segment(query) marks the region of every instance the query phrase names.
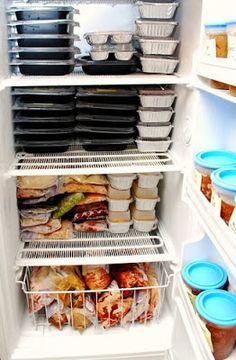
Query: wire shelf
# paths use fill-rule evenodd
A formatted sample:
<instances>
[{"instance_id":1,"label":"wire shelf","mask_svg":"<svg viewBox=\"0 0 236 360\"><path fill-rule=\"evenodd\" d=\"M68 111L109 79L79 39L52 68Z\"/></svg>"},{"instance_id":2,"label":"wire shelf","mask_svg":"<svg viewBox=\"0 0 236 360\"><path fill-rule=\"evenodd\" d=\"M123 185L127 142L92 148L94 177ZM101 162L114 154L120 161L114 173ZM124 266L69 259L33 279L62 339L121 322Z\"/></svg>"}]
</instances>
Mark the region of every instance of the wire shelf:
<instances>
[{"instance_id":1,"label":"wire shelf","mask_svg":"<svg viewBox=\"0 0 236 360\"><path fill-rule=\"evenodd\" d=\"M168 261L172 258L159 234L152 235L148 233L141 233L131 229L128 233L122 234L113 234L109 232L87 233L79 233L77 238L68 240L35 240L31 242L21 242L19 250L16 259L16 267L33 266L68 265L102 264L107 262L111 263L121 263L147 261L147 262L158 261Z\"/></svg>"},{"instance_id":2,"label":"wire shelf","mask_svg":"<svg viewBox=\"0 0 236 360\"><path fill-rule=\"evenodd\" d=\"M87 327L92 327L96 334L115 326L129 327L135 323L147 324L152 320L156 321L160 317L165 295L165 290L169 285L172 274L167 269L162 262L150 264L148 268L152 270L147 272L145 264L143 265L148 281L148 286L125 288L119 288L114 280L106 289L92 290L50 291L31 291L32 275L33 268L27 267L23 276L23 280L19 281L26 298L27 306L30 317L36 330L42 327L47 328L54 326L61 330L68 325L78 330L82 333ZM109 265L105 268L109 271Z\"/></svg>"},{"instance_id":3,"label":"wire shelf","mask_svg":"<svg viewBox=\"0 0 236 360\"><path fill-rule=\"evenodd\" d=\"M129 173L132 166L132 172L155 172L176 171L180 170L178 166L175 163L170 153L141 153L136 149L131 149L122 151L106 152L86 152L75 146L71 150L64 153L33 154L21 153L17 154L9 170L9 176L23 176L46 175L61 175L94 174Z\"/></svg>"}]
</instances>

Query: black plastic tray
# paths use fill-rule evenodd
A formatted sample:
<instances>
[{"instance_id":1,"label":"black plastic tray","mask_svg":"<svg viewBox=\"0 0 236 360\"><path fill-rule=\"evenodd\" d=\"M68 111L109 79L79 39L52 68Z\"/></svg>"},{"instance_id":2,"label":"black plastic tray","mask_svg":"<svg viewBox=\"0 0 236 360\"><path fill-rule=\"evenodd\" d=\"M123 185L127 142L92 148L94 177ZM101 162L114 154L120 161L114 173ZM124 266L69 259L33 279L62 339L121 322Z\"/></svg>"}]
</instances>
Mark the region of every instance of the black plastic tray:
<instances>
[{"instance_id":1,"label":"black plastic tray","mask_svg":"<svg viewBox=\"0 0 236 360\"><path fill-rule=\"evenodd\" d=\"M32 96L25 95L17 97L12 107L12 110L30 110L51 111L70 111L74 110L74 102L72 101L65 103L62 101L68 101L67 97L63 98L55 96L52 97L53 99L50 97L42 96ZM60 102L61 99L61 104Z\"/></svg>"},{"instance_id":2,"label":"black plastic tray","mask_svg":"<svg viewBox=\"0 0 236 360\"><path fill-rule=\"evenodd\" d=\"M72 110L57 110L59 111L45 109L43 110L39 110L35 109L37 110L21 110L14 113L19 114L22 118L26 119L29 119L29 121L37 121L38 118L42 119L53 118L59 119L64 118L65 118L65 122L68 116L73 116L74 118L74 111Z\"/></svg>"},{"instance_id":3,"label":"black plastic tray","mask_svg":"<svg viewBox=\"0 0 236 360\"><path fill-rule=\"evenodd\" d=\"M18 20L50 20L61 19L65 19L67 18L69 14L74 12L74 8L72 7L49 7L46 6L42 7L32 8L12 9L10 11L15 13Z\"/></svg>"},{"instance_id":4,"label":"black plastic tray","mask_svg":"<svg viewBox=\"0 0 236 360\"><path fill-rule=\"evenodd\" d=\"M18 21L10 23L9 22L9 26L15 26L19 34L72 34L73 32L73 28L75 24L72 20L67 20L61 19L63 20L46 20L24 21L18 22Z\"/></svg>"},{"instance_id":5,"label":"black plastic tray","mask_svg":"<svg viewBox=\"0 0 236 360\"><path fill-rule=\"evenodd\" d=\"M94 87L90 86L92 87L78 87L77 90L76 96L79 97L96 97L100 98L105 97L105 98L110 97L136 97L137 95L137 91L135 88L131 87Z\"/></svg>"},{"instance_id":6,"label":"black plastic tray","mask_svg":"<svg viewBox=\"0 0 236 360\"><path fill-rule=\"evenodd\" d=\"M27 35L21 34L23 35L19 35L15 34L17 35L13 35L8 39L11 40L16 40L18 44L18 46L23 47L52 47L70 47L74 45L74 41L78 41L79 37L75 35L65 35L61 34L55 35L51 34L37 34Z\"/></svg>"},{"instance_id":7,"label":"black plastic tray","mask_svg":"<svg viewBox=\"0 0 236 360\"><path fill-rule=\"evenodd\" d=\"M74 133L74 128L60 128L50 129L46 128L42 129L31 129L29 130L23 129L17 126L14 131L14 136L15 134L16 138L22 141L46 141L50 142L51 141L55 141L66 140L72 137Z\"/></svg>"},{"instance_id":8,"label":"black plastic tray","mask_svg":"<svg viewBox=\"0 0 236 360\"><path fill-rule=\"evenodd\" d=\"M74 47L68 48L46 48L48 47L40 48L38 47L34 48L30 47L32 48L25 47L27 48L16 47L18 48L11 49L10 51L15 57L17 53L19 59L30 60L70 60L75 58L75 55L79 53L79 49Z\"/></svg>"},{"instance_id":9,"label":"black plastic tray","mask_svg":"<svg viewBox=\"0 0 236 360\"><path fill-rule=\"evenodd\" d=\"M82 58L82 68L85 73L91 75L122 75L132 73L137 71L137 63L136 58L132 58L131 60L127 61L119 61L114 58L113 54L110 54L108 60L102 61L93 61L92 62L91 57L87 56Z\"/></svg>"},{"instance_id":10,"label":"black plastic tray","mask_svg":"<svg viewBox=\"0 0 236 360\"><path fill-rule=\"evenodd\" d=\"M74 142L69 139L67 139L63 141L51 141L50 143L46 141L33 141L35 142L29 141L24 141L20 139L19 139L15 141L15 146L18 151L24 151L30 153L55 153L64 152L68 150L69 146L73 144L73 143Z\"/></svg>"},{"instance_id":11,"label":"black plastic tray","mask_svg":"<svg viewBox=\"0 0 236 360\"><path fill-rule=\"evenodd\" d=\"M117 97L112 99L114 102L109 101L105 98L102 98L98 99L103 101L98 102L91 102L94 100L90 98L91 99L86 98L86 102L85 100L77 100L76 103L76 108L83 109L93 109L112 110L133 111L137 110L137 106L127 101L129 103L123 103L125 102L123 98Z\"/></svg>"},{"instance_id":12,"label":"black plastic tray","mask_svg":"<svg viewBox=\"0 0 236 360\"><path fill-rule=\"evenodd\" d=\"M134 139L133 137L125 138L121 137L123 138L111 139L112 138L106 139L94 139L92 140L87 138L75 140L75 143L82 146L85 150L90 151L121 151L126 149L128 145L130 145L134 143Z\"/></svg>"},{"instance_id":13,"label":"black plastic tray","mask_svg":"<svg viewBox=\"0 0 236 360\"><path fill-rule=\"evenodd\" d=\"M11 94L14 95L35 95L52 96L50 95L57 96L65 96L70 95L74 97L76 91L76 87L62 87L58 86L60 87L17 87L12 89Z\"/></svg>"},{"instance_id":14,"label":"black plastic tray","mask_svg":"<svg viewBox=\"0 0 236 360\"><path fill-rule=\"evenodd\" d=\"M131 117L125 116L120 116L102 115L104 116L96 115L88 115L81 113L77 113L76 120L77 121L78 121L83 125L88 125L93 127L100 126L106 126L108 125L118 127L129 127L133 125L135 125L137 120L135 116L129 116Z\"/></svg>"},{"instance_id":15,"label":"black plastic tray","mask_svg":"<svg viewBox=\"0 0 236 360\"><path fill-rule=\"evenodd\" d=\"M91 140L94 139L100 139L107 140L107 138L111 139L124 138L129 138L135 135L136 131L135 127L120 128L110 127L98 127L86 126L82 124L78 123L74 130L77 135L77 138L81 138L82 139L86 138Z\"/></svg>"},{"instance_id":16,"label":"black plastic tray","mask_svg":"<svg viewBox=\"0 0 236 360\"><path fill-rule=\"evenodd\" d=\"M59 123L60 127L65 124L67 128L68 127L71 126L67 124L74 123L75 119L74 115L67 115L61 116L60 113L58 115L54 116L48 116L48 114L44 112L43 113L44 116L39 116L37 111L34 117L31 115L30 111L27 111L26 115L23 111L17 111L14 116L13 118L13 122L21 124L22 123L27 124L27 123L31 124L38 123L46 123L44 124L53 123Z\"/></svg>"},{"instance_id":17,"label":"black plastic tray","mask_svg":"<svg viewBox=\"0 0 236 360\"><path fill-rule=\"evenodd\" d=\"M65 75L70 73L74 71L75 64L65 65L59 64L61 65L52 65L54 64L46 65L36 65L32 64L28 65L24 64L20 64L22 65L19 65L19 70L21 74L26 75L33 75L38 76L36 75L45 76L58 76Z\"/></svg>"},{"instance_id":18,"label":"black plastic tray","mask_svg":"<svg viewBox=\"0 0 236 360\"><path fill-rule=\"evenodd\" d=\"M22 117L17 114L13 119L13 124L17 125L18 129L26 130L41 129L53 129L62 128L60 129L71 127L75 127L76 123L73 116L72 117L64 118L65 117L59 118L52 118L48 117L42 118L32 118Z\"/></svg>"}]
</instances>

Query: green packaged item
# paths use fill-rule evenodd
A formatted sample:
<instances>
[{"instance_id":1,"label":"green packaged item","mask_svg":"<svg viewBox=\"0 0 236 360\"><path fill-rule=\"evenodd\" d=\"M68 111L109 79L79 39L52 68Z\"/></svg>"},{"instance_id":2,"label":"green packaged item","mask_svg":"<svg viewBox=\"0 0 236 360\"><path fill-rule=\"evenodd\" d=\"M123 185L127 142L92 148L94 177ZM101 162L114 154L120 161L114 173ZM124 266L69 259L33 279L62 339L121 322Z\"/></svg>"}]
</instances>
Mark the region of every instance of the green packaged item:
<instances>
[{"instance_id":1,"label":"green packaged item","mask_svg":"<svg viewBox=\"0 0 236 360\"><path fill-rule=\"evenodd\" d=\"M79 203L84 197L83 193L76 193L69 195L62 199L58 205L58 209L53 213L53 218L56 219L60 218L61 217L68 212L74 207L79 204Z\"/></svg>"}]
</instances>

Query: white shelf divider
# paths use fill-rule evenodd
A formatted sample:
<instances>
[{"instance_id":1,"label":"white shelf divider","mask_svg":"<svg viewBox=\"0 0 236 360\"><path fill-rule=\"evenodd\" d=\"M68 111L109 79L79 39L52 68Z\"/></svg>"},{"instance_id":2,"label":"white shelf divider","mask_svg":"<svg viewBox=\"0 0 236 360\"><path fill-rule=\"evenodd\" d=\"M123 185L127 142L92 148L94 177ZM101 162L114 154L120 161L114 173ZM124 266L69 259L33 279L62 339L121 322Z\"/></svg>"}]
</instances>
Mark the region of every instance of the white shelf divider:
<instances>
[{"instance_id":1,"label":"white shelf divider","mask_svg":"<svg viewBox=\"0 0 236 360\"><path fill-rule=\"evenodd\" d=\"M138 232L131 229L128 233L122 234L113 234L109 232L87 233L79 233L75 239L65 240L35 240L31 242L21 242L17 255L15 264L17 268L27 266L50 266L69 265L104 264L138 262L145 262L168 261L172 260L172 256L165 245L159 233L152 234Z\"/></svg>"},{"instance_id":2,"label":"white shelf divider","mask_svg":"<svg viewBox=\"0 0 236 360\"><path fill-rule=\"evenodd\" d=\"M216 247L221 254L223 258L226 258L226 261L230 263L232 267L235 266L236 252L236 236L233 232L220 217L215 211L213 207L201 192L196 186L193 181L188 181L187 189L187 193L189 198L190 203L197 214L199 218L201 224L204 230Z\"/></svg>"},{"instance_id":3,"label":"white shelf divider","mask_svg":"<svg viewBox=\"0 0 236 360\"><path fill-rule=\"evenodd\" d=\"M62 76L35 76L13 75L9 78L4 81L4 85L7 87L42 86L93 86L112 85L110 86L119 85L146 85L169 84L185 84L188 82L187 78L180 76L176 74L172 75L165 75L138 73L134 73L126 75L87 75L82 72L77 72Z\"/></svg>"},{"instance_id":4,"label":"white shelf divider","mask_svg":"<svg viewBox=\"0 0 236 360\"><path fill-rule=\"evenodd\" d=\"M81 150L77 147L73 147L70 151L64 153L46 154L34 154L18 153L15 158L9 170L8 175L11 176L24 176L47 175L65 175L88 174L101 174L124 173L129 173L132 166L132 172L136 173L141 172L154 172L179 171L180 167L173 158L172 153L141 153L136 149L132 149L114 152L89 152Z\"/></svg>"}]
</instances>

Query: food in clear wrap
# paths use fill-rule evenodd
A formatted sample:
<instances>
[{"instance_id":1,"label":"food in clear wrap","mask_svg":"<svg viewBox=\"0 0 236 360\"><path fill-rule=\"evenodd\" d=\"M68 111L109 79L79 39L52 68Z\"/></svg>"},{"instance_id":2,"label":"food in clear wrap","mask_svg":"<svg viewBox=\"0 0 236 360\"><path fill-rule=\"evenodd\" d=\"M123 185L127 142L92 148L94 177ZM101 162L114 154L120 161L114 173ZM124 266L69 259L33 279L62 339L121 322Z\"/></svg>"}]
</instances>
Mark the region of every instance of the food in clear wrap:
<instances>
[{"instance_id":1,"label":"food in clear wrap","mask_svg":"<svg viewBox=\"0 0 236 360\"><path fill-rule=\"evenodd\" d=\"M18 189L17 192L17 198L20 200L22 200L22 203L26 205L29 204L35 204L47 201L50 198L57 195L58 193L58 187L55 185L51 187L43 190L25 189Z\"/></svg>"},{"instance_id":2,"label":"food in clear wrap","mask_svg":"<svg viewBox=\"0 0 236 360\"><path fill-rule=\"evenodd\" d=\"M93 203L101 202L106 201L106 196L101 194L91 193L84 195L84 199L81 200L79 204L79 206Z\"/></svg>"},{"instance_id":3,"label":"food in clear wrap","mask_svg":"<svg viewBox=\"0 0 236 360\"><path fill-rule=\"evenodd\" d=\"M110 284L112 279L110 274L109 271L109 266L105 265L84 265L82 268L82 275L83 275L86 286L91 290L96 290L103 289L107 288Z\"/></svg>"},{"instance_id":4,"label":"food in clear wrap","mask_svg":"<svg viewBox=\"0 0 236 360\"><path fill-rule=\"evenodd\" d=\"M91 220L89 219L97 220L104 219L108 214L108 208L106 202L97 202L99 203L94 203L82 206L77 206L75 209L75 214L73 218L74 223L75 222L79 222L85 220Z\"/></svg>"},{"instance_id":5,"label":"food in clear wrap","mask_svg":"<svg viewBox=\"0 0 236 360\"><path fill-rule=\"evenodd\" d=\"M61 227L61 220L59 219L51 219L45 224L38 225L27 227L26 227L20 231L22 231L22 233L26 231L27 233L28 231L44 235L46 234L50 234L60 229Z\"/></svg>"},{"instance_id":6,"label":"food in clear wrap","mask_svg":"<svg viewBox=\"0 0 236 360\"><path fill-rule=\"evenodd\" d=\"M88 221L84 221L81 223L74 223L74 230L77 232L97 232L106 231L107 229L107 224L106 220L90 220Z\"/></svg>"},{"instance_id":7,"label":"food in clear wrap","mask_svg":"<svg viewBox=\"0 0 236 360\"><path fill-rule=\"evenodd\" d=\"M133 302L133 298L131 297L124 298L122 292L119 288L117 283L114 279L109 287L108 291L102 292L98 299L97 303L97 307L98 317L102 324L103 328L108 328L117 325L128 312L131 308Z\"/></svg>"},{"instance_id":8,"label":"food in clear wrap","mask_svg":"<svg viewBox=\"0 0 236 360\"><path fill-rule=\"evenodd\" d=\"M73 193L77 192L90 193L94 193L107 195L107 190L106 186L102 185L85 184L81 184L76 182L69 182L71 183L63 184L63 185L60 189L60 193Z\"/></svg>"},{"instance_id":9,"label":"food in clear wrap","mask_svg":"<svg viewBox=\"0 0 236 360\"><path fill-rule=\"evenodd\" d=\"M38 189L38 190L42 189L46 189L51 187L57 184L58 177L56 176L21 176L17 177L17 187L20 189Z\"/></svg>"},{"instance_id":10,"label":"food in clear wrap","mask_svg":"<svg viewBox=\"0 0 236 360\"><path fill-rule=\"evenodd\" d=\"M63 183L66 184L74 181L82 184L86 184L103 185L107 185L108 183L108 181L105 175L101 175L99 174L97 175L76 175L64 176L63 179Z\"/></svg>"},{"instance_id":11,"label":"food in clear wrap","mask_svg":"<svg viewBox=\"0 0 236 360\"><path fill-rule=\"evenodd\" d=\"M122 264L112 265L111 268L111 272L114 278L117 282L119 287L122 288L127 288L142 287L147 286L148 280L147 276L144 271L143 266L142 264ZM124 293L124 297L127 297L132 296L133 291L125 290Z\"/></svg>"},{"instance_id":12,"label":"food in clear wrap","mask_svg":"<svg viewBox=\"0 0 236 360\"><path fill-rule=\"evenodd\" d=\"M68 212L81 202L84 198L84 195L81 193L74 193L63 198L58 205L58 206L57 210L53 213L53 218L56 219L60 218L62 216Z\"/></svg>"},{"instance_id":13,"label":"food in clear wrap","mask_svg":"<svg viewBox=\"0 0 236 360\"><path fill-rule=\"evenodd\" d=\"M48 239L51 240L65 240L73 238L73 225L71 221L69 220L62 220L61 223L61 227L60 229L49 234L45 234L37 233L30 231L25 231L21 232L21 239L25 241L40 240Z\"/></svg>"},{"instance_id":14,"label":"food in clear wrap","mask_svg":"<svg viewBox=\"0 0 236 360\"><path fill-rule=\"evenodd\" d=\"M49 220L51 216L51 213L57 209L57 207L55 206L46 206L48 207L40 208L34 208L22 209L19 211L20 215L20 224L22 228L29 227L37 225L46 224Z\"/></svg>"},{"instance_id":15,"label":"food in clear wrap","mask_svg":"<svg viewBox=\"0 0 236 360\"><path fill-rule=\"evenodd\" d=\"M46 316L49 323L56 327L58 329L62 329L63 325L64 325L67 323L68 323L67 309L65 309L64 304L59 300L60 301L55 301L46 307Z\"/></svg>"},{"instance_id":16,"label":"food in clear wrap","mask_svg":"<svg viewBox=\"0 0 236 360\"><path fill-rule=\"evenodd\" d=\"M148 290L138 290L135 292L134 299L135 300L133 300L135 304L128 313L124 316L123 320L123 324L125 324L128 322L136 321L141 315L147 311L149 300L150 296Z\"/></svg>"}]
</instances>

